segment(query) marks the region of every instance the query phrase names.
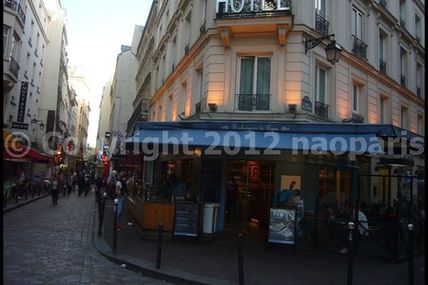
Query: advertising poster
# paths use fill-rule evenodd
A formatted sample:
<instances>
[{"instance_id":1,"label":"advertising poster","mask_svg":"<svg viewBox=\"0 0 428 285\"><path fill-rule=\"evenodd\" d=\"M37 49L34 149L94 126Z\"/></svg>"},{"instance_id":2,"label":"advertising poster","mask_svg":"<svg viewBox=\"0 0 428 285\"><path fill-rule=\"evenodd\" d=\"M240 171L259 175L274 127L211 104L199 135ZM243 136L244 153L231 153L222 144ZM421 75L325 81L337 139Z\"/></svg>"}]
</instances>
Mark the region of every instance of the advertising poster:
<instances>
[{"instance_id":1,"label":"advertising poster","mask_svg":"<svg viewBox=\"0 0 428 285\"><path fill-rule=\"evenodd\" d=\"M269 231L268 242L274 243L289 244L294 244L295 240L295 225L296 211L293 209L284 209L270 208L270 216Z\"/></svg>"}]
</instances>

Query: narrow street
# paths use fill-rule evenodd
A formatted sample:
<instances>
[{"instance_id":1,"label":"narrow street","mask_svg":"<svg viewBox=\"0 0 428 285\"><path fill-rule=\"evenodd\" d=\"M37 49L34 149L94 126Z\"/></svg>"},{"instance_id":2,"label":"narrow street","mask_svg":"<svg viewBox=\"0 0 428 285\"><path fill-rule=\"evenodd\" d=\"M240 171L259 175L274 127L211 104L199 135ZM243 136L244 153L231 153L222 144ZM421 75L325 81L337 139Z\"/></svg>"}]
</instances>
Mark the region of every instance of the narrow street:
<instances>
[{"instance_id":1,"label":"narrow street","mask_svg":"<svg viewBox=\"0 0 428 285\"><path fill-rule=\"evenodd\" d=\"M52 206L50 197L41 199L13 211L4 214L4 261L3 278L4 284L143 284L151 285L168 283L146 277L122 268L118 265L111 262L97 252L93 245L94 213L95 206L93 192L86 197L78 197L76 193L72 193L69 198L60 196L57 207Z\"/></svg>"}]
</instances>

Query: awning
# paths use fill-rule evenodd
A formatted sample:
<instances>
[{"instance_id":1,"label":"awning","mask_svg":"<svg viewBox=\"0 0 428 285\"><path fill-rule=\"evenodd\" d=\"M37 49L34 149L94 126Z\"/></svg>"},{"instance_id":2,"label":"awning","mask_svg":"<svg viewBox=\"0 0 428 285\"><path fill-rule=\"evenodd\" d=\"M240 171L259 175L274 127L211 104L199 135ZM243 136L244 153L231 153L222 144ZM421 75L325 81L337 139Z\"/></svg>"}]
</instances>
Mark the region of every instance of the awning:
<instances>
[{"instance_id":1,"label":"awning","mask_svg":"<svg viewBox=\"0 0 428 285\"><path fill-rule=\"evenodd\" d=\"M119 167L125 168L130 167L134 168L135 167L141 167L142 165L142 159L141 155L137 155L135 154L133 155L126 155L122 157L118 157L120 158L115 162L115 168L117 167L121 168Z\"/></svg>"},{"instance_id":2,"label":"awning","mask_svg":"<svg viewBox=\"0 0 428 285\"><path fill-rule=\"evenodd\" d=\"M49 156L41 153L29 147L23 146L17 148L4 147L4 152L3 159L13 161L31 161L39 163L49 163L49 160L53 159L53 156Z\"/></svg>"},{"instance_id":3,"label":"awning","mask_svg":"<svg viewBox=\"0 0 428 285\"><path fill-rule=\"evenodd\" d=\"M377 136L375 132L354 131L338 132L334 129L325 128L317 128L315 132L309 132L309 125L302 129L291 131L283 125L283 128L279 125L273 128L265 127L268 124L251 125L243 126L233 129L218 129L205 122L203 124L209 128L204 129L199 126L193 126L189 128L183 128L184 124L167 123L167 124L156 123L140 125L132 137L127 139L127 144L138 144L149 145L153 144L170 145L186 145L190 147L221 148L235 152L235 149L293 150L319 152L331 152L338 153L353 152L359 154L367 153L374 154L379 154L383 152Z\"/></svg>"}]
</instances>

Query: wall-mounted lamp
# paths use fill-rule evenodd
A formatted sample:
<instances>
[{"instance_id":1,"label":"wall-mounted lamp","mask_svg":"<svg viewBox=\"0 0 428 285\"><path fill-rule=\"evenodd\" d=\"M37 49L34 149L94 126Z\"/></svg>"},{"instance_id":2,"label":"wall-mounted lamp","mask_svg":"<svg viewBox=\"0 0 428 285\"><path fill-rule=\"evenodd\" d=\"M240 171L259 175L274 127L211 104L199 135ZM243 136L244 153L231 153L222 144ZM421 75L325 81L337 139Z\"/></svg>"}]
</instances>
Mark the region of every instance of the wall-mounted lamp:
<instances>
[{"instance_id":1,"label":"wall-mounted lamp","mask_svg":"<svg viewBox=\"0 0 428 285\"><path fill-rule=\"evenodd\" d=\"M217 110L217 104L215 103L209 103L208 105L211 112L216 112Z\"/></svg>"},{"instance_id":2,"label":"wall-mounted lamp","mask_svg":"<svg viewBox=\"0 0 428 285\"><path fill-rule=\"evenodd\" d=\"M178 114L177 117L181 119L179 120L186 120L187 119L185 115L185 112L182 112Z\"/></svg>"},{"instance_id":3,"label":"wall-mounted lamp","mask_svg":"<svg viewBox=\"0 0 428 285\"><path fill-rule=\"evenodd\" d=\"M31 122L33 124L39 124L39 127L42 131L44 128L44 124L42 120L32 119Z\"/></svg>"},{"instance_id":4,"label":"wall-mounted lamp","mask_svg":"<svg viewBox=\"0 0 428 285\"><path fill-rule=\"evenodd\" d=\"M341 52L342 50L340 46L338 45L334 39L335 34L332 34L318 38L310 39L305 39L305 54L311 49L315 47L319 44L325 39L329 39L331 41L325 49L327 60L328 61L333 65L338 62L341 56Z\"/></svg>"},{"instance_id":5,"label":"wall-mounted lamp","mask_svg":"<svg viewBox=\"0 0 428 285\"><path fill-rule=\"evenodd\" d=\"M197 157L201 157L202 153L202 152L201 148L195 148L194 151L194 156Z\"/></svg>"},{"instance_id":6,"label":"wall-mounted lamp","mask_svg":"<svg viewBox=\"0 0 428 285\"><path fill-rule=\"evenodd\" d=\"M15 97L13 96L11 96L10 104L14 106L16 106L15 99Z\"/></svg>"}]
</instances>

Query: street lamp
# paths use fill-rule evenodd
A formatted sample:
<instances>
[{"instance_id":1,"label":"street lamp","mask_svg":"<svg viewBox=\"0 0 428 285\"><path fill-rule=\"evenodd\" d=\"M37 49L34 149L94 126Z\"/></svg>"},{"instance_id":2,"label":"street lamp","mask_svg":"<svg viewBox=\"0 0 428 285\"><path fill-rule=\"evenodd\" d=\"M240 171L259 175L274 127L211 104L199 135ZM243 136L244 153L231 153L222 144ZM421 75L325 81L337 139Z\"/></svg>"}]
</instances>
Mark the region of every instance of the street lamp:
<instances>
[{"instance_id":1,"label":"street lamp","mask_svg":"<svg viewBox=\"0 0 428 285\"><path fill-rule=\"evenodd\" d=\"M315 47L319 44L325 39L329 39L330 43L325 49L327 60L328 61L333 65L338 62L341 56L341 54L342 48L338 45L334 39L335 34L332 34L318 38L310 39L305 39L305 54L311 49Z\"/></svg>"}]
</instances>

